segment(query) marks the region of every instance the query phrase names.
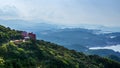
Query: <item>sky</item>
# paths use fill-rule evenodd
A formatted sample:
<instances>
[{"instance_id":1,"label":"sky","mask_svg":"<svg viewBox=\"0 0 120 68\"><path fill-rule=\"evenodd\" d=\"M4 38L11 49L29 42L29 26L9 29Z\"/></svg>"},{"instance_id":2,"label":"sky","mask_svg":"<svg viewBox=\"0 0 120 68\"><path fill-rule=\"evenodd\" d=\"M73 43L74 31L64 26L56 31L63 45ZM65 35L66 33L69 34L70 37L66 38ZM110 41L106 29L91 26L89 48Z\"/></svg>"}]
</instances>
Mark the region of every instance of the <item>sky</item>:
<instances>
[{"instance_id":1,"label":"sky","mask_svg":"<svg viewBox=\"0 0 120 68\"><path fill-rule=\"evenodd\" d=\"M88 24L99 25L115 27L120 27L120 0L0 0L0 19L9 20L18 20L16 19L22 20L33 21L38 20L49 21L49 23L59 24L64 25L73 25Z\"/></svg>"}]
</instances>

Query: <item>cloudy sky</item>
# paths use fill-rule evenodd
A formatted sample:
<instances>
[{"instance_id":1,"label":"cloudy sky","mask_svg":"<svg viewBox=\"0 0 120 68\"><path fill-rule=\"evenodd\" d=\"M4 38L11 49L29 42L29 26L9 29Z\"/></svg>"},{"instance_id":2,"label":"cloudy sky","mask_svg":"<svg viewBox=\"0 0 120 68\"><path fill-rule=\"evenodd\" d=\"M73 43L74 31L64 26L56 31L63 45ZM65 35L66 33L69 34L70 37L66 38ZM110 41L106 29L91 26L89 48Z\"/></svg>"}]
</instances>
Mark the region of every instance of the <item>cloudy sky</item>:
<instances>
[{"instance_id":1,"label":"cloudy sky","mask_svg":"<svg viewBox=\"0 0 120 68\"><path fill-rule=\"evenodd\" d=\"M57 24L70 25L87 24L94 24L108 26L115 26L120 27L120 0L0 0L0 19L5 19L3 20L9 19L13 19L13 20L17 19L24 20L30 20L28 21L35 20L42 20L51 22Z\"/></svg>"}]
</instances>

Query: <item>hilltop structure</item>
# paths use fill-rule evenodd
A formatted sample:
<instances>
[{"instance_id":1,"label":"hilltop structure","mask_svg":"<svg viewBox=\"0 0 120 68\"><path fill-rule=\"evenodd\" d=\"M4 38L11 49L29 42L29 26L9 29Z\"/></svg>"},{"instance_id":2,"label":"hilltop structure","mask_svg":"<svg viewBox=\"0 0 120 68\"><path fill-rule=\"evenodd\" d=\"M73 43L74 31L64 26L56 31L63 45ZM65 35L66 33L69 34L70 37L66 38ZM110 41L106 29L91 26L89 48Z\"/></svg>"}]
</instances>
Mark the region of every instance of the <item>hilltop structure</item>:
<instances>
[{"instance_id":1,"label":"hilltop structure","mask_svg":"<svg viewBox=\"0 0 120 68\"><path fill-rule=\"evenodd\" d=\"M32 33L34 32L28 33L24 31L22 33L22 36L25 40L30 39L36 40L36 34Z\"/></svg>"},{"instance_id":2,"label":"hilltop structure","mask_svg":"<svg viewBox=\"0 0 120 68\"><path fill-rule=\"evenodd\" d=\"M23 38L23 39L16 40L12 40L9 42L14 42L16 44L20 44L21 42L25 42L31 39L34 40L36 40L36 34L31 33L33 32L30 33L23 31L21 34Z\"/></svg>"}]
</instances>

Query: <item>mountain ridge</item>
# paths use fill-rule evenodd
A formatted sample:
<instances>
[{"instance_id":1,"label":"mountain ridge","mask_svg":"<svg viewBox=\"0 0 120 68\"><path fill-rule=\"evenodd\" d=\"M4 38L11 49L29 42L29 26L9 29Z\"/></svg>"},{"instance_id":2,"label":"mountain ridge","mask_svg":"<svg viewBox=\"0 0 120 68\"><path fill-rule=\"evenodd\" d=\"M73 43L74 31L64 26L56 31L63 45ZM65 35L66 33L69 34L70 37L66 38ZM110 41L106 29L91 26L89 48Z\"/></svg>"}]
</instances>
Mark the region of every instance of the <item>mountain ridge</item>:
<instances>
[{"instance_id":1,"label":"mountain ridge","mask_svg":"<svg viewBox=\"0 0 120 68\"><path fill-rule=\"evenodd\" d=\"M22 31L11 30L10 28L7 28L3 26L0 26L0 38L4 38L0 41L1 45L0 43L0 67L3 68L33 68L37 67L48 68L82 68L114 68L118 68L120 67L120 63L109 59L100 57L96 55L86 55L82 53L78 52L77 52L74 50L70 50L68 49L53 43L48 42L41 40L33 40L31 39L26 42L21 42L18 44L13 43L15 42L10 42L10 40L22 39L21 35L20 35ZM6 37L7 35L7 39Z\"/></svg>"}]
</instances>

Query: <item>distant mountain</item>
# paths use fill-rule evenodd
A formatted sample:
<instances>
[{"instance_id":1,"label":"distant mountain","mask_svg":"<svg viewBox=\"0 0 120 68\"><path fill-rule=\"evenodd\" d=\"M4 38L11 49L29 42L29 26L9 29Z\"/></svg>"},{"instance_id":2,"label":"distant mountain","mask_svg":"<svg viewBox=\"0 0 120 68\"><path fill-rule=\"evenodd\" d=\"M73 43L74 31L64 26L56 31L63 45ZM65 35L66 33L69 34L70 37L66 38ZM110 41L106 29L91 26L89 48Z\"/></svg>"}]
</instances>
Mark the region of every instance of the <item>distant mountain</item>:
<instances>
[{"instance_id":1,"label":"distant mountain","mask_svg":"<svg viewBox=\"0 0 120 68\"><path fill-rule=\"evenodd\" d=\"M87 29L94 29L97 30L95 29L100 30L103 32L120 32L119 28L120 30L120 27L116 26L117 27L113 26L105 26L101 25L89 24L81 24L74 27L75 29L76 27L79 28L79 27Z\"/></svg>"},{"instance_id":2,"label":"distant mountain","mask_svg":"<svg viewBox=\"0 0 120 68\"><path fill-rule=\"evenodd\" d=\"M40 21L32 21L18 20L0 20L0 24L5 26L10 27L13 29L22 30L33 32L37 32L47 30L52 30L60 28L58 25L48 24L46 23L48 22Z\"/></svg>"},{"instance_id":3,"label":"distant mountain","mask_svg":"<svg viewBox=\"0 0 120 68\"><path fill-rule=\"evenodd\" d=\"M56 43L57 43L70 49L75 49L73 50L81 51L88 54L96 54L102 56L107 56L111 54L113 55L120 56L120 53L118 52L116 52L112 50L106 50L108 49L102 50L103 49L99 50L89 50L90 47L97 47L97 46L101 47L115 45L120 44L120 32L108 33L101 33L100 30L94 30L79 28L64 28L66 29L51 30L39 32L41 33L37 36L41 39L42 39Z\"/></svg>"},{"instance_id":4,"label":"distant mountain","mask_svg":"<svg viewBox=\"0 0 120 68\"><path fill-rule=\"evenodd\" d=\"M86 55L80 52L76 52L75 50L70 50L68 49L53 43L48 42L41 40L34 40L30 39L26 41L17 43L11 42L11 40L17 40L22 39L21 33L22 31L11 30L10 28L6 28L6 27L0 25L0 44L0 68L120 68L120 63L106 58L100 57L96 55Z\"/></svg>"},{"instance_id":5,"label":"distant mountain","mask_svg":"<svg viewBox=\"0 0 120 68\"><path fill-rule=\"evenodd\" d=\"M65 46L68 46L76 44L78 45L82 45L86 47L101 46L112 45L119 44L120 42L119 40L120 38L119 39L120 34L119 32L113 33L109 33L105 34L101 33L103 34L97 34L95 33L99 31L95 30L91 30L80 28L67 28L65 29L59 29L55 31L53 30L54 31L50 30L52 31L46 31L40 32L40 33L39 37L45 40L51 41L54 42L61 44Z\"/></svg>"},{"instance_id":6,"label":"distant mountain","mask_svg":"<svg viewBox=\"0 0 120 68\"><path fill-rule=\"evenodd\" d=\"M81 24L74 26L76 25L71 26L73 25L69 26L63 25L51 24L52 22L40 20L32 20L30 21L17 19L15 20L6 20L0 19L0 24L3 25L8 26L12 28L22 30L20 29L24 30L39 31L39 27L41 30L49 30L59 28L57 29L66 28L79 28L90 29L97 30L101 30L101 32L120 32L119 28L120 30L120 27L109 27L100 25L96 25L90 24L92 25L88 24ZM31 28L34 30L29 29ZM35 30L36 29L38 30Z\"/></svg>"}]
</instances>

